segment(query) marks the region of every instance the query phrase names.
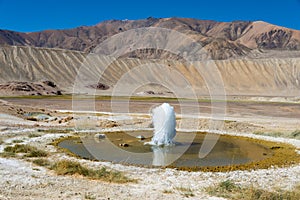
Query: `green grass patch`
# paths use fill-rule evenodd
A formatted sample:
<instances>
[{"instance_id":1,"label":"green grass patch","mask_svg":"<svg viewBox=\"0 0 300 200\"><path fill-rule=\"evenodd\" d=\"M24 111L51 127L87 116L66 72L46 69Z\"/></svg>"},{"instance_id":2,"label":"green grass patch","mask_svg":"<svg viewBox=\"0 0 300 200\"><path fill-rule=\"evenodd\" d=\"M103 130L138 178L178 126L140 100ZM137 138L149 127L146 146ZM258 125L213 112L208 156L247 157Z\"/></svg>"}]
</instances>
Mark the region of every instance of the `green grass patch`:
<instances>
[{"instance_id":1,"label":"green grass patch","mask_svg":"<svg viewBox=\"0 0 300 200\"><path fill-rule=\"evenodd\" d=\"M18 96L0 96L1 99L9 99L7 100L12 99L64 99L69 100L67 99L72 99L72 95L22 95Z\"/></svg>"},{"instance_id":2,"label":"green grass patch","mask_svg":"<svg viewBox=\"0 0 300 200\"><path fill-rule=\"evenodd\" d=\"M4 158L9 158L16 157L16 154L15 153L7 152L2 152L1 151L0 156Z\"/></svg>"},{"instance_id":3,"label":"green grass patch","mask_svg":"<svg viewBox=\"0 0 300 200\"><path fill-rule=\"evenodd\" d=\"M257 130L259 131L255 131L252 133L259 135L269 136L276 137L282 137L287 138L300 139L300 130L289 131L288 133L288 131L284 132L278 131L267 131Z\"/></svg>"},{"instance_id":4,"label":"green grass patch","mask_svg":"<svg viewBox=\"0 0 300 200\"><path fill-rule=\"evenodd\" d=\"M79 95L81 94L74 95L70 94L67 94L63 95L42 95L34 96L36 95L18 96L0 96L0 98L5 99L45 99L62 100L66 100L70 101L74 99L75 100L82 100L86 99L99 100L104 100L109 101L113 99L114 100L121 100L142 101L160 102L171 101L169 102L178 101L184 101L204 103L209 102L220 102L233 103L238 102L248 104L248 103L257 104L298 104L300 103L292 102L279 102L263 101L259 101L247 99L219 99L210 99L210 97L204 97L197 99L177 98L171 97L149 96L130 96L132 97L126 96L108 96L96 95L98 96L90 95Z\"/></svg>"},{"instance_id":5,"label":"green grass patch","mask_svg":"<svg viewBox=\"0 0 300 200\"><path fill-rule=\"evenodd\" d=\"M279 131L265 131L257 130L259 131L254 131L253 134L260 135L268 136L277 137L283 137L284 135L284 133Z\"/></svg>"},{"instance_id":6,"label":"green grass patch","mask_svg":"<svg viewBox=\"0 0 300 200\"><path fill-rule=\"evenodd\" d=\"M25 154L24 157L46 157L48 155L46 151L40 150L35 147L30 146L30 145L17 144L13 146L8 146L4 148L4 154L5 152L8 157L8 155L12 155L14 156L19 153L23 153Z\"/></svg>"},{"instance_id":7,"label":"green grass patch","mask_svg":"<svg viewBox=\"0 0 300 200\"><path fill-rule=\"evenodd\" d=\"M17 139L15 140L13 140L12 143L21 143L25 141Z\"/></svg>"},{"instance_id":8,"label":"green grass patch","mask_svg":"<svg viewBox=\"0 0 300 200\"><path fill-rule=\"evenodd\" d=\"M166 189L162 191L164 192L162 193L166 194L170 194L175 193L171 190Z\"/></svg>"},{"instance_id":9,"label":"green grass patch","mask_svg":"<svg viewBox=\"0 0 300 200\"><path fill-rule=\"evenodd\" d=\"M73 131L74 130L69 128L67 129L40 129L36 130L39 132L48 133L56 133L54 134L61 133L69 133Z\"/></svg>"},{"instance_id":10,"label":"green grass patch","mask_svg":"<svg viewBox=\"0 0 300 200\"><path fill-rule=\"evenodd\" d=\"M175 189L179 191L183 196L188 198L189 197L193 197L194 195L192 190L190 189L192 188L180 187L176 187Z\"/></svg>"},{"instance_id":11,"label":"green grass patch","mask_svg":"<svg viewBox=\"0 0 300 200\"><path fill-rule=\"evenodd\" d=\"M25 155L25 157L47 157L48 155L48 153L42 150L41 150L35 149L37 150L32 150L32 151Z\"/></svg>"},{"instance_id":12,"label":"green grass patch","mask_svg":"<svg viewBox=\"0 0 300 200\"><path fill-rule=\"evenodd\" d=\"M28 145L18 144L17 144L13 146L8 146L4 148L4 152L17 153L29 153L37 148Z\"/></svg>"},{"instance_id":13,"label":"green grass patch","mask_svg":"<svg viewBox=\"0 0 300 200\"><path fill-rule=\"evenodd\" d=\"M226 180L226 181L221 182L219 185L220 188L226 191L232 191L238 188L238 186L231 181L230 180Z\"/></svg>"},{"instance_id":14,"label":"green grass patch","mask_svg":"<svg viewBox=\"0 0 300 200\"><path fill-rule=\"evenodd\" d=\"M300 138L300 130L296 130L292 132L291 135L292 137L296 138Z\"/></svg>"},{"instance_id":15,"label":"green grass patch","mask_svg":"<svg viewBox=\"0 0 300 200\"><path fill-rule=\"evenodd\" d=\"M0 139L0 145L4 143L4 141Z\"/></svg>"},{"instance_id":16,"label":"green grass patch","mask_svg":"<svg viewBox=\"0 0 300 200\"><path fill-rule=\"evenodd\" d=\"M256 188L252 186L248 187L242 187L236 184L230 180L226 180L218 184L218 185L207 188L206 191L211 195L215 196L222 197L234 200L287 200L300 199L300 185L294 188L294 190L290 191L281 190L269 191L264 190Z\"/></svg>"},{"instance_id":17,"label":"green grass patch","mask_svg":"<svg viewBox=\"0 0 300 200\"><path fill-rule=\"evenodd\" d=\"M32 160L33 163L39 166L50 166L50 162L46 159L42 158L39 158Z\"/></svg>"},{"instance_id":18,"label":"green grass patch","mask_svg":"<svg viewBox=\"0 0 300 200\"><path fill-rule=\"evenodd\" d=\"M224 123L233 123L237 121L234 120L224 120Z\"/></svg>"},{"instance_id":19,"label":"green grass patch","mask_svg":"<svg viewBox=\"0 0 300 200\"><path fill-rule=\"evenodd\" d=\"M63 160L55 163L49 168L53 170L59 175L81 175L85 177L87 177L91 179L101 180L109 182L122 183L133 182L134 180L128 178L122 173L117 171L109 170L108 170L104 167L101 168L96 170L88 168L84 166L77 162L67 160Z\"/></svg>"},{"instance_id":20,"label":"green grass patch","mask_svg":"<svg viewBox=\"0 0 300 200\"><path fill-rule=\"evenodd\" d=\"M96 198L93 194L89 193L85 193L84 199L89 200L95 200Z\"/></svg>"},{"instance_id":21,"label":"green grass patch","mask_svg":"<svg viewBox=\"0 0 300 200\"><path fill-rule=\"evenodd\" d=\"M106 101L117 100L121 100L128 101L126 100L135 101L141 101L162 102L166 102L164 101L172 102L183 101L198 102L211 102L211 100L209 99L193 99L179 98L171 97L151 96L102 96L96 95L98 96L90 95L53 95L49 96L45 95L41 95L37 96L33 95L27 95L29 96L0 97L0 98L7 99L38 99L45 99L52 100L50 99L57 100L65 100L69 101L74 100L99 100Z\"/></svg>"},{"instance_id":22,"label":"green grass patch","mask_svg":"<svg viewBox=\"0 0 300 200\"><path fill-rule=\"evenodd\" d=\"M31 133L27 136L30 138L40 137L42 135L34 133Z\"/></svg>"}]
</instances>

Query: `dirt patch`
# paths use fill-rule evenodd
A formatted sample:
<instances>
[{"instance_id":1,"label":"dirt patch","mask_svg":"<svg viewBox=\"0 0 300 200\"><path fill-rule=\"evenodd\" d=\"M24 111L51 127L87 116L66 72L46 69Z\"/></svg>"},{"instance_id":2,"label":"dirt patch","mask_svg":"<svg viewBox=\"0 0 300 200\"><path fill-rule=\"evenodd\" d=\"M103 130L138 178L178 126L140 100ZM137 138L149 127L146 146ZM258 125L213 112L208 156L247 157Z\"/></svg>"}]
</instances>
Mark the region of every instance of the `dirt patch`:
<instances>
[{"instance_id":1,"label":"dirt patch","mask_svg":"<svg viewBox=\"0 0 300 200\"><path fill-rule=\"evenodd\" d=\"M2 121L0 119L0 147L1 151L13 141L22 140L22 144L29 144L50 153L49 157L45 160L38 158L34 158L36 164L26 161L27 157L23 159L13 158L0 158L0 185L0 199L86 199L123 199L136 199L140 198L149 199L181 199L186 196L193 194L195 199L212 199L203 189L228 179L246 187L252 184L256 187L268 190L273 188L288 189L299 184L299 177L300 167L298 163L288 167L271 167L267 169L247 170L240 170L224 172L190 172L173 169L151 169L133 166L128 166L104 162L99 162L75 158L49 144L58 138L70 136L72 132L71 125L61 132L64 126L57 121L48 123L56 128L42 128L44 122L30 122L31 128L26 134L22 129L29 127L7 123L1 126ZM275 131L279 129L283 131L288 130L296 136L298 135L299 123L299 104L236 102L229 102L227 117L224 123L225 131L243 134L249 132L270 130ZM72 110L72 98L58 97L48 97L44 99L40 97L35 96L24 98L6 98L0 101L0 112L18 116L22 113L35 112L49 113L53 116L63 119L75 121L82 115L78 114L71 120L71 112L62 113L53 111L62 109L67 110ZM58 175L46 167L42 167L38 165L47 165L47 161L58 161L66 158L70 160L79 162L85 166L96 169L104 167L126 173L130 178L139 179L138 183L115 184L84 178L78 175L66 176ZM115 128L123 128L127 123L136 127L146 128L150 121L148 114L150 107L164 100L132 101L129 109L132 114L133 120L116 120L120 127ZM104 112L111 112L110 100L96 100L96 108ZM203 117L209 117L211 104L204 101L199 103ZM281 145L270 146L284 161L288 155L282 150L286 148L275 148ZM193 114L196 110L193 102L182 103ZM209 119L199 119L200 128L206 129L209 124ZM175 106L176 111L180 111L179 104L170 100ZM98 118L111 119L109 114L102 115ZM123 107L124 103L120 101L116 106ZM279 141L293 141L284 139L274 138ZM33 127L34 123L39 124L39 128ZM144 121L144 124L136 124L140 121ZM296 141L298 150L300 144ZM135 113L144 113L139 116Z\"/></svg>"},{"instance_id":2,"label":"dirt patch","mask_svg":"<svg viewBox=\"0 0 300 200\"><path fill-rule=\"evenodd\" d=\"M111 128L120 126L120 124L118 122L109 120L102 120L104 121L100 121L99 126L99 127L104 128Z\"/></svg>"},{"instance_id":3,"label":"dirt patch","mask_svg":"<svg viewBox=\"0 0 300 200\"><path fill-rule=\"evenodd\" d=\"M103 83L99 83L95 84L92 84L87 86L87 88L90 88L100 90L108 90L110 87L107 85Z\"/></svg>"},{"instance_id":4,"label":"dirt patch","mask_svg":"<svg viewBox=\"0 0 300 200\"><path fill-rule=\"evenodd\" d=\"M13 82L9 82L0 84L0 95L3 96L9 96L38 95L62 95L62 94L61 90L57 87L55 83L51 81L33 82L19 82L15 81Z\"/></svg>"}]
</instances>

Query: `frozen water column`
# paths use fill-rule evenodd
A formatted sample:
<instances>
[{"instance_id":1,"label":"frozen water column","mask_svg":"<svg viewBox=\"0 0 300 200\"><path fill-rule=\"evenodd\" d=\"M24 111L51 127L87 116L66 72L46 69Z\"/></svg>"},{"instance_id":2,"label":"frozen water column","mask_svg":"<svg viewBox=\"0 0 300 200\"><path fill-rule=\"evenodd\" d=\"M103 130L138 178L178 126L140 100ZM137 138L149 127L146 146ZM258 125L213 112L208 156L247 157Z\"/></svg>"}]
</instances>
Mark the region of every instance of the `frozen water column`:
<instances>
[{"instance_id":1,"label":"frozen water column","mask_svg":"<svg viewBox=\"0 0 300 200\"><path fill-rule=\"evenodd\" d=\"M162 145L168 145L173 144L173 138L175 137L176 133L176 119L175 115L174 108L167 103L163 103L163 104L157 107L152 110L152 120L154 128L154 135L150 143L150 144L159 146Z\"/></svg>"}]
</instances>

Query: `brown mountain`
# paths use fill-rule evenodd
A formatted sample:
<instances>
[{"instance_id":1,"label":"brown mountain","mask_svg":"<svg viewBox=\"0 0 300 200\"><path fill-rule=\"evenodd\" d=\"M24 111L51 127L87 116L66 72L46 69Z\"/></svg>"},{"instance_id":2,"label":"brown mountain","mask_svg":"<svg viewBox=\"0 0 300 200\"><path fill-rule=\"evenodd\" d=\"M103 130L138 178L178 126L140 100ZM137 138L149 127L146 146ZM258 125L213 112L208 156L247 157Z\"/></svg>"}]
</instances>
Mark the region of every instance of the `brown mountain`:
<instances>
[{"instance_id":1,"label":"brown mountain","mask_svg":"<svg viewBox=\"0 0 300 200\"><path fill-rule=\"evenodd\" d=\"M112 62L110 57L99 55L94 55L90 56L86 53L76 51L46 48L6 46L0 48L0 86L3 85L0 89L0 95L9 95L24 94L29 88L28 95L45 92L50 94L59 89L64 93L86 93L104 95L111 95L116 86L122 84L126 88L137 83L143 84L154 81L158 82L165 86L175 87L177 91L187 96L189 95L186 80L195 90L196 94L203 95L211 95L208 90L206 81L210 81L210 89L218 91L220 87L217 80L214 72L209 66L216 66L221 76L226 94L231 95L244 96L248 95L267 96L294 96L299 97L300 85L300 56L299 51L280 51L280 53L272 51L268 52L268 58L251 59L247 58L220 60L213 61L214 65L210 65L210 61L193 62L189 64L174 60L146 60L127 58L120 58ZM152 91L156 94L161 93L165 95L171 95L166 89L147 84L141 91L147 93ZM39 86L40 83L45 83L46 80L53 81L57 87L48 89L44 86ZM152 66L143 70L135 70L142 66ZM79 74L83 75L82 79L77 79ZM182 82L179 74L186 79ZM170 66L170 70L160 66ZM202 79L206 76L206 80Z\"/></svg>"},{"instance_id":2,"label":"brown mountain","mask_svg":"<svg viewBox=\"0 0 300 200\"><path fill-rule=\"evenodd\" d=\"M253 57L252 53L258 50L260 52L272 50L300 50L300 31L293 30L259 21L251 22L245 21L221 22L183 18L161 18L159 19L151 17L143 20L115 20L105 21L93 26L82 26L77 28L65 30L48 30L39 32L25 33L4 30L0 30L0 45L28 46L54 48L74 50L85 52L90 52L100 43L109 37L121 32L136 28L147 27L161 27L176 30L188 35L202 44L211 55L213 59L219 59L236 58L246 56ZM144 58L171 57L164 53L153 49L148 51L146 55L139 52L134 52L128 55L129 57Z\"/></svg>"}]
</instances>

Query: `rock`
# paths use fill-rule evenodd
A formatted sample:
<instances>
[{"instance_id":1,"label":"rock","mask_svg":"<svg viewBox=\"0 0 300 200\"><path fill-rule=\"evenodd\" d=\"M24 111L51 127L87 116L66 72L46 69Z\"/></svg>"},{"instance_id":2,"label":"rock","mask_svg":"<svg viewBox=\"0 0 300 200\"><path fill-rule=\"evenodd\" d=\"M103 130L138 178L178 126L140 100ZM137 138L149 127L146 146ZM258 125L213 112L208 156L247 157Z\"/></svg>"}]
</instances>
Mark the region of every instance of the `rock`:
<instances>
[{"instance_id":1,"label":"rock","mask_svg":"<svg viewBox=\"0 0 300 200\"><path fill-rule=\"evenodd\" d=\"M148 126L148 128L154 128L153 123L150 123Z\"/></svg>"},{"instance_id":2,"label":"rock","mask_svg":"<svg viewBox=\"0 0 300 200\"><path fill-rule=\"evenodd\" d=\"M140 135L136 136L137 139L144 140L146 138L142 135Z\"/></svg>"},{"instance_id":3,"label":"rock","mask_svg":"<svg viewBox=\"0 0 300 200\"><path fill-rule=\"evenodd\" d=\"M51 119L51 116L47 114L41 113L27 113L23 115L25 116L27 120L36 121L45 121Z\"/></svg>"},{"instance_id":4,"label":"rock","mask_svg":"<svg viewBox=\"0 0 300 200\"><path fill-rule=\"evenodd\" d=\"M105 128L109 128L118 127L119 125L116 121L106 120L102 121L99 123L99 125L100 127Z\"/></svg>"},{"instance_id":5,"label":"rock","mask_svg":"<svg viewBox=\"0 0 300 200\"><path fill-rule=\"evenodd\" d=\"M64 123L71 121L73 118L72 116L69 116L65 118L62 120Z\"/></svg>"},{"instance_id":6,"label":"rock","mask_svg":"<svg viewBox=\"0 0 300 200\"><path fill-rule=\"evenodd\" d=\"M153 91L145 91L146 94L149 94L154 95L156 93Z\"/></svg>"},{"instance_id":7,"label":"rock","mask_svg":"<svg viewBox=\"0 0 300 200\"><path fill-rule=\"evenodd\" d=\"M33 117L27 117L26 119L30 121L37 121L37 119Z\"/></svg>"},{"instance_id":8,"label":"rock","mask_svg":"<svg viewBox=\"0 0 300 200\"><path fill-rule=\"evenodd\" d=\"M0 127L0 131L5 131L9 129L8 127Z\"/></svg>"},{"instance_id":9,"label":"rock","mask_svg":"<svg viewBox=\"0 0 300 200\"><path fill-rule=\"evenodd\" d=\"M50 81L45 81L41 82L44 83L44 84L53 88L57 87L56 86L54 82Z\"/></svg>"},{"instance_id":10,"label":"rock","mask_svg":"<svg viewBox=\"0 0 300 200\"><path fill-rule=\"evenodd\" d=\"M39 95L37 96L44 95L62 95L62 93L56 85L51 81L38 82L20 81L12 81L10 82L5 82L0 84L0 94L7 96L27 95Z\"/></svg>"},{"instance_id":11,"label":"rock","mask_svg":"<svg viewBox=\"0 0 300 200\"><path fill-rule=\"evenodd\" d=\"M129 147L129 144L125 143L121 143L120 145L119 143L119 146L124 147Z\"/></svg>"},{"instance_id":12,"label":"rock","mask_svg":"<svg viewBox=\"0 0 300 200\"><path fill-rule=\"evenodd\" d=\"M105 134L96 134L95 137L99 139L103 139L107 137L106 136Z\"/></svg>"},{"instance_id":13,"label":"rock","mask_svg":"<svg viewBox=\"0 0 300 200\"><path fill-rule=\"evenodd\" d=\"M40 114L36 116L36 118L38 121L42 121L47 120L51 118L51 116L46 114Z\"/></svg>"},{"instance_id":14,"label":"rock","mask_svg":"<svg viewBox=\"0 0 300 200\"><path fill-rule=\"evenodd\" d=\"M89 88L100 90L108 90L110 87L107 85L103 83L97 83L99 84L94 84L86 86Z\"/></svg>"},{"instance_id":15,"label":"rock","mask_svg":"<svg viewBox=\"0 0 300 200\"><path fill-rule=\"evenodd\" d=\"M270 149L274 150L282 148L279 146L272 146Z\"/></svg>"}]
</instances>

